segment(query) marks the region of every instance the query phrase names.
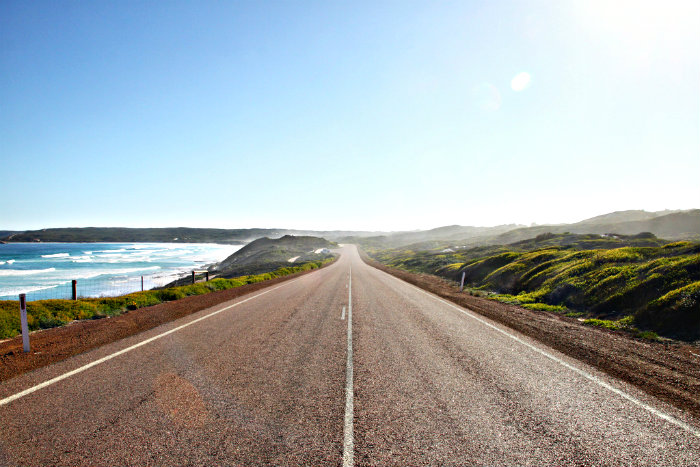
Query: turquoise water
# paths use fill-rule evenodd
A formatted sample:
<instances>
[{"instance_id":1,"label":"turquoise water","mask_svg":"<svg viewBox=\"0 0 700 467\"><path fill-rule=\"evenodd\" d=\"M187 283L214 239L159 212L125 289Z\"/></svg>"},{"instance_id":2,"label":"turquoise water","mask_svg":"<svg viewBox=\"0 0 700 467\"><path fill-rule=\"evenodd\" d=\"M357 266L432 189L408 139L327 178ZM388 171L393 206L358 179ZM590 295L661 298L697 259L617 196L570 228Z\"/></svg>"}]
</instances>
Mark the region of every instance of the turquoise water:
<instances>
[{"instance_id":1,"label":"turquoise water","mask_svg":"<svg viewBox=\"0 0 700 467\"><path fill-rule=\"evenodd\" d=\"M26 293L28 300L55 298L71 298L71 280L78 280L78 295L88 297L114 296L141 290L141 276L146 289L164 285L179 277L188 274L194 269L202 269L207 265L221 261L242 247L242 245L138 243L13 243L0 245L0 299L17 300L19 293Z\"/></svg>"}]
</instances>

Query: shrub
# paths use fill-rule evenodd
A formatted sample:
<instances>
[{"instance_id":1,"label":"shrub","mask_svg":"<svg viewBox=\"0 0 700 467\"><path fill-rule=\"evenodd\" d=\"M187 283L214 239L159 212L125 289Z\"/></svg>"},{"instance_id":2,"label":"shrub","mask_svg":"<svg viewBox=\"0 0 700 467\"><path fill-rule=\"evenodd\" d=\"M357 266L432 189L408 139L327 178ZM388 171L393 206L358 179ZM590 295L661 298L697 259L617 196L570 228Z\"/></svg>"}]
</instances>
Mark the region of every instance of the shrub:
<instances>
[{"instance_id":1,"label":"shrub","mask_svg":"<svg viewBox=\"0 0 700 467\"><path fill-rule=\"evenodd\" d=\"M521 305L524 308L532 310L541 311L559 312L563 312L567 311L567 308L562 306L543 304L545 303L529 303Z\"/></svg>"},{"instance_id":2,"label":"shrub","mask_svg":"<svg viewBox=\"0 0 700 467\"><path fill-rule=\"evenodd\" d=\"M657 333L652 331L641 331L637 333L636 332L635 337L636 337L649 340L657 341L661 340L660 339Z\"/></svg>"},{"instance_id":3,"label":"shrub","mask_svg":"<svg viewBox=\"0 0 700 467\"><path fill-rule=\"evenodd\" d=\"M586 319L582 322L586 325L601 327L611 330L619 330L619 327L615 321L608 320L604 320L592 318L593 319Z\"/></svg>"}]
</instances>

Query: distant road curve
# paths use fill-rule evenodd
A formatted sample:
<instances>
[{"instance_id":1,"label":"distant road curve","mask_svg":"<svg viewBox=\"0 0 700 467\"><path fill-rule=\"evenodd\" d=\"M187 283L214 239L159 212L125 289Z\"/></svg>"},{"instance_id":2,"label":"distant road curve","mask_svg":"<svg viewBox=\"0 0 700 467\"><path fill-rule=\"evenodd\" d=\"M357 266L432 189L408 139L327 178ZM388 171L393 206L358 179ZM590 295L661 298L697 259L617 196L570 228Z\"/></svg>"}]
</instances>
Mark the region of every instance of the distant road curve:
<instances>
[{"instance_id":1,"label":"distant road curve","mask_svg":"<svg viewBox=\"0 0 700 467\"><path fill-rule=\"evenodd\" d=\"M475 465L697 465L700 448L700 421L562 354L364 264L353 246L345 246L339 262L271 289L239 298L0 384L0 465Z\"/></svg>"}]
</instances>

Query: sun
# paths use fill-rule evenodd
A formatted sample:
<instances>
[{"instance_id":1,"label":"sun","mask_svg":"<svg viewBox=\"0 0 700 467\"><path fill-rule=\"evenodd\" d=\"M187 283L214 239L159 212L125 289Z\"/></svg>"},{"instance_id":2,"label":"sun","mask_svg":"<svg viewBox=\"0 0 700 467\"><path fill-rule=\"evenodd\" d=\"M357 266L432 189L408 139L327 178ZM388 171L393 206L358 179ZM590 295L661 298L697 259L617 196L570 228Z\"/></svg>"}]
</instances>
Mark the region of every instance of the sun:
<instances>
[{"instance_id":1,"label":"sun","mask_svg":"<svg viewBox=\"0 0 700 467\"><path fill-rule=\"evenodd\" d=\"M657 40L695 32L700 22L700 1L696 0L585 0L574 3L582 21L602 34L610 34L625 42L636 42L642 44Z\"/></svg>"}]
</instances>

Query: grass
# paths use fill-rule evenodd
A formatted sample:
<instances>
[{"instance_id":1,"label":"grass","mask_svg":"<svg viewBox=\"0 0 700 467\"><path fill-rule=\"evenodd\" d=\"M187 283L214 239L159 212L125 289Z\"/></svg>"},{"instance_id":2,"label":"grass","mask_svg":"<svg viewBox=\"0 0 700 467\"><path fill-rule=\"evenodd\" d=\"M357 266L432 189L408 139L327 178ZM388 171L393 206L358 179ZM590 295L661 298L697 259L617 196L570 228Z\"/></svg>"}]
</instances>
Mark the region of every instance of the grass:
<instances>
[{"instance_id":1,"label":"grass","mask_svg":"<svg viewBox=\"0 0 700 467\"><path fill-rule=\"evenodd\" d=\"M163 289L139 292L117 297L91 298L82 298L78 300L45 300L31 301L27 303L27 316L29 330L45 329L64 325L74 320L97 319L118 315L125 312L183 298L188 296L204 294L224 290L318 268L334 260L330 258L322 261L308 262L297 266L281 268L269 273L243 276L230 279L217 278L207 282ZM20 326L19 301L0 301L0 338L11 338L21 333Z\"/></svg>"},{"instance_id":2,"label":"grass","mask_svg":"<svg viewBox=\"0 0 700 467\"><path fill-rule=\"evenodd\" d=\"M556 305L550 305L543 303L529 303L531 304L526 304L520 305L524 308L532 310L543 311L555 312L560 313L567 313L567 308L562 306Z\"/></svg>"},{"instance_id":3,"label":"grass","mask_svg":"<svg viewBox=\"0 0 700 467\"><path fill-rule=\"evenodd\" d=\"M415 251L410 249L372 250L367 251L373 258L390 266L414 272L434 274L458 283L464 272L466 289L492 293L489 298L535 310L545 310L593 320L587 324L645 334L646 338L653 338L654 334L691 341L700 339L700 243L684 241L671 243L647 234L631 236L613 236L562 234L546 234L533 239L508 245L494 245L467 249L454 247L452 253L443 251L450 245L440 245L432 250Z\"/></svg>"}]
</instances>

